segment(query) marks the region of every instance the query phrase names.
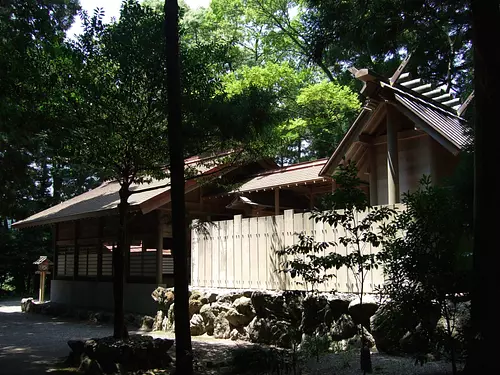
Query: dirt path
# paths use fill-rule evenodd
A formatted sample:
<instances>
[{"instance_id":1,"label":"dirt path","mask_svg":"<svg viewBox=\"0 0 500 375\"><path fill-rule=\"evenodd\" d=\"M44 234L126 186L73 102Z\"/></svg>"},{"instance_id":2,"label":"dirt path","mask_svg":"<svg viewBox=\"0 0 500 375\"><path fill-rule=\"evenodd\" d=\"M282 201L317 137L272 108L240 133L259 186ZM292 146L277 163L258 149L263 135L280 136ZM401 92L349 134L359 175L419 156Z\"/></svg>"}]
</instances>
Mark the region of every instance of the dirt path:
<instances>
[{"instance_id":1,"label":"dirt path","mask_svg":"<svg viewBox=\"0 0 500 375\"><path fill-rule=\"evenodd\" d=\"M36 314L25 314L21 312L19 299L14 301L0 301L0 375L33 375L44 374L49 364L63 357L68 355L70 349L67 345L67 340L74 338L86 338L104 336L112 334L112 327L86 324L81 322L67 321L57 318Z\"/></svg>"}]
</instances>

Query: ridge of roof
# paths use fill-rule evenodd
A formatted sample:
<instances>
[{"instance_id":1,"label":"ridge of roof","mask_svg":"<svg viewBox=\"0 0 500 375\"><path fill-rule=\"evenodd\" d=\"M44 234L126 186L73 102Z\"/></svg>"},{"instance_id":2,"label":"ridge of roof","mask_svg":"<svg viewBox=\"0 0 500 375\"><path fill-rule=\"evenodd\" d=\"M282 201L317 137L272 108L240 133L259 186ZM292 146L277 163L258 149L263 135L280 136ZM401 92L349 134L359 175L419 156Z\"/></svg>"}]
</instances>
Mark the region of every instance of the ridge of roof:
<instances>
[{"instance_id":1,"label":"ridge of roof","mask_svg":"<svg viewBox=\"0 0 500 375\"><path fill-rule=\"evenodd\" d=\"M458 119L462 121L466 121L463 117L459 116L453 108L442 104L442 103L438 102L432 98L423 95L411 89L409 89L397 83L393 85L384 82L380 82L381 87L386 87L402 94L403 95L411 96L412 98L423 102L427 105L431 106L435 109L439 110Z\"/></svg>"},{"instance_id":2,"label":"ridge of roof","mask_svg":"<svg viewBox=\"0 0 500 375\"><path fill-rule=\"evenodd\" d=\"M283 173L298 170L305 168L314 166L324 164L327 162L328 158L323 158L315 160L296 163L286 166L263 172L250 176L252 178L280 173Z\"/></svg>"}]
</instances>

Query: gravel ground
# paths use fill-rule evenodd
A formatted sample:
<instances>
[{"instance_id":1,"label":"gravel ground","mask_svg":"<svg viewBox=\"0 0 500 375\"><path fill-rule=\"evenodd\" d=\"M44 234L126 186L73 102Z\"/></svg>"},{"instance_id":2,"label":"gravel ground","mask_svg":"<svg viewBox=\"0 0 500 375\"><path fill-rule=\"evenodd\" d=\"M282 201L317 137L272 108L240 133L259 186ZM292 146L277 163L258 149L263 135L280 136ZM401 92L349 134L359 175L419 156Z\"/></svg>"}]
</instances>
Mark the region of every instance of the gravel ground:
<instances>
[{"instance_id":1,"label":"gravel ground","mask_svg":"<svg viewBox=\"0 0 500 375\"><path fill-rule=\"evenodd\" d=\"M50 365L68 355L69 351L67 344L68 339L80 339L112 335L112 327L108 325L98 325L71 320L65 320L37 314L27 314L21 313L19 300L13 301L0 301L0 375L34 375L45 374ZM411 358L392 357L377 353L372 355L373 373L384 375L443 375L451 373L449 364L445 362L434 362L421 366L416 366ZM246 347L252 345L246 342L214 339L208 336L196 337L193 342L193 346L195 358L204 363L212 363L227 362L231 357L231 350L238 347ZM312 360L307 366L311 375L360 375L358 353L350 353L330 354L321 357L319 362ZM153 337L168 338L173 338L172 334L158 333L151 333Z\"/></svg>"},{"instance_id":2,"label":"gravel ground","mask_svg":"<svg viewBox=\"0 0 500 375\"><path fill-rule=\"evenodd\" d=\"M440 361L428 362L422 366L416 365L414 359L410 358L390 356L379 353L372 353L372 362L373 374L388 375L446 375L451 374L451 366L448 362ZM355 352L345 352L347 353L331 354L321 357L319 362L312 360L308 366L311 371L311 375L352 375L361 373L360 368L359 353Z\"/></svg>"},{"instance_id":3,"label":"gravel ground","mask_svg":"<svg viewBox=\"0 0 500 375\"><path fill-rule=\"evenodd\" d=\"M68 355L70 350L67 344L67 340L104 336L112 334L112 327L95 325L72 321L36 314L25 314L21 312L19 299L14 301L0 301L0 375L26 375L43 374L48 365L61 358Z\"/></svg>"}]
</instances>

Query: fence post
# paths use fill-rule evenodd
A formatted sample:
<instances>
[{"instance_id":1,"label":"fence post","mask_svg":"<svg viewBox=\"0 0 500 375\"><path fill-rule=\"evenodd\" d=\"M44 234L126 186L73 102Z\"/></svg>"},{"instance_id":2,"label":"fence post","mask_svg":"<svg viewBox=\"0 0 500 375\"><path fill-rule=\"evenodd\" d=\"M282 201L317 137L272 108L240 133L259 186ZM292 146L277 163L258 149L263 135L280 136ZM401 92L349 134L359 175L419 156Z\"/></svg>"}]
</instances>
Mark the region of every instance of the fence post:
<instances>
[{"instance_id":1,"label":"fence post","mask_svg":"<svg viewBox=\"0 0 500 375\"><path fill-rule=\"evenodd\" d=\"M191 230L191 286L199 286L199 276L198 272L199 262L198 243L199 239L198 238L198 234L196 229L200 222L196 219L192 221Z\"/></svg>"},{"instance_id":2,"label":"fence post","mask_svg":"<svg viewBox=\"0 0 500 375\"><path fill-rule=\"evenodd\" d=\"M285 248L294 244L295 237L294 232L294 210L293 209L289 210L284 210L284 244ZM285 281L286 289L289 290L291 285L291 281L290 274L286 273Z\"/></svg>"}]
</instances>

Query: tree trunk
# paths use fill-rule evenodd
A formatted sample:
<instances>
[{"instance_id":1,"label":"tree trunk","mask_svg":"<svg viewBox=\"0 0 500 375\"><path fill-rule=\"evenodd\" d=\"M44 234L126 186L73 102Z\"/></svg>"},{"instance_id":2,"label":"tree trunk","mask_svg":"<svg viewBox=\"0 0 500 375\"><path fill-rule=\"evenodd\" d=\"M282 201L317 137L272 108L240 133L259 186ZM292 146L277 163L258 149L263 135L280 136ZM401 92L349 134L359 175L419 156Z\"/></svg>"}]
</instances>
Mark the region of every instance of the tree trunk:
<instances>
[{"instance_id":1,"label":"tree trunk","mask_svg":"<svg viewBox=\"0 0 500 375\"><path fill-rule=\"evenodd\" d=\"M498 69L500 62L498 42L500 38L500 14L498 1L471 0L474 57L475 99L476 113L475 124L474 185L474 238L472 306L471 316L474 339L471 344L465 371L470 374L482 374L489 364L495 366L494 339L496 328L494 314L496 310L491 308L491 298L497 294L498 277L497 264L494 260L496 248L496 233L498 229L496 215L490 215L498 209L497 195L490 193L491 184L490 175L491 171L496 170L497 150L495 133L498 120L497 106L500 102L499 80Z\"/></svg>"},{"instance_id":2,"label":"tree trunk","mask_svg":"<svg viewBox=\"0 0 500 375\"><path fill-rule=\"evenodd\" d=\"M181 105L180 66L178 24L178 5L177 0L166 0L165 5L167 76L168 112L168 137L170 153L171 192L172 212L172 222L174 269L174 280L175 302L174 309L175 323L176 357L176 374L191 375L193 372L188 299L188 274L186 232L186 217L184 195L184 166Z\"/></svg>"},{"instance_id":3,"label":"tree trunk","mask_svg":"<svg viewBox=\"0 0 500 375\"><path fill-rule=\"evenodd\" d=\"M117 246L113 251L112 257L113 261L113 284L114 306L114 337L118 339L124 339L128 338L128 334L124 318L124 290L125 273L124 271L125 265L124 258L128 248L127 233L127 217L129 205L128 200L130 194L128 185L124 183L119 190L120 202L118 207L119 209L119 228Z\"/></svg>"}]
</instances>

